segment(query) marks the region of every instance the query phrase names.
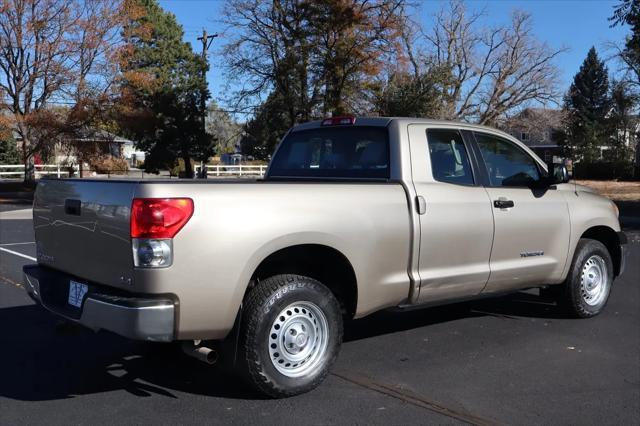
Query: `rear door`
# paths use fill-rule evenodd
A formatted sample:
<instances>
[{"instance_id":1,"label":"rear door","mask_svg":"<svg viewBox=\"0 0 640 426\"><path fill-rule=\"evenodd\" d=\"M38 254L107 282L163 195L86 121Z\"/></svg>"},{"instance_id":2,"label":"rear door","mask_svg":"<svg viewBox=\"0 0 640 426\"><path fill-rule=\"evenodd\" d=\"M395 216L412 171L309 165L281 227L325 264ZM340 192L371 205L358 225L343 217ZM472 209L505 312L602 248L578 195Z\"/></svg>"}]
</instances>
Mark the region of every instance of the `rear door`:
<instances>
[{"instance_id":1,"label":"rear door","mask_svg":"<svg viewBox=\"0 0 640 426\"><path fill-rule=\"evenodd\" d=\"M413 184L419 200L420 241L419 264L420 286L418 302L423 303L467 297L481 292L489 277L489 262L493 233L493 219L489 199L485 190L479 184L474 167L477 167L473 154L461 131L454 126L431 127L421 124L411 124L409 128Z\"/></svg>"},{"instance_id":2,"label":"rear door","mask_svg":"<svg viewBox=\"0 0 640 426\"><path fill-rule=\"evenodd\" d=\"M128 287L133 279L133 261L130 234L130 210L136 182L117 181L61 180L41 180L37 187L34 203L34 223L38 263L74 275L80 279L113 286Z\"/></svg>"},{"instance_id":3,"label":"rear door","mask_svg":"<svg viewBox=\"0 0 640 426\"><path fill-rule=\"evenodd\" d=\"M489 196L494 217L495 231L490 263L491 275L484 292L500 292L558 281L561 277L567 256L570 233L569 213L567 204L562 193L553 186L544 189L538 184L544 171L533 157L515 142L490 133L474 132L478 154L485 166L486 191Z\"/></svg>"}]
</instances>

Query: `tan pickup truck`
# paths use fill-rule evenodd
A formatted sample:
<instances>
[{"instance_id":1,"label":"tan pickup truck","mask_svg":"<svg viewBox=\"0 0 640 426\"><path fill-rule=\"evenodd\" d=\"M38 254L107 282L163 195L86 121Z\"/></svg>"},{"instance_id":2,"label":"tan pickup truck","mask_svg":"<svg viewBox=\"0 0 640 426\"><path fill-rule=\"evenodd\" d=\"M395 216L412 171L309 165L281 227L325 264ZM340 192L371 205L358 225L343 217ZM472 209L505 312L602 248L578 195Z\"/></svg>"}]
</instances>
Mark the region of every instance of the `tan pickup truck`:
<instances>
[{"instance_id":1,"label":"tan pickup truck","mask_svg":"<svg viewBox=\"0 0 640 426\"><path fill-rule=\"evenodd\" d=\"M567 180L566 169L559 167L548 173L548 167L529 149L509 135L486 127L419 119L339 117L295 126L285 137L275 153L265 178L257 181L47 180L38 183L33 210L38 264L24 267L25 289L48 310L95 330L108 330L133 339L181 343L188 354L213 363L217 349L233 346L234 363L256 389L275 398L297 394L315 388L326 376L340 349L344 319L359 318L384 308L442 304L539 287L576 317L592 317L605 307L614 278L622 272L626 239L620 228L617 208L611 201Z\"/></svg>"}]
</instances>

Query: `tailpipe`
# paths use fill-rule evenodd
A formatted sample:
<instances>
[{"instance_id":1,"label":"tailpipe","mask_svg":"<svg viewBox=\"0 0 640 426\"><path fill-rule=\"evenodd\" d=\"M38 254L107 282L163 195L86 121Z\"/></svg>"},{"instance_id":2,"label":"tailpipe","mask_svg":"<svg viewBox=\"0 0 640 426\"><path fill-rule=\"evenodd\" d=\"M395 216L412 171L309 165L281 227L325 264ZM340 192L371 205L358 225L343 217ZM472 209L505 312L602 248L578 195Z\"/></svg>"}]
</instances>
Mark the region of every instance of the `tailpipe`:
<instances>
[{"instance_id":1,"label":"tailpipe","mask_svg":"<svg viewBox=\"0 0 640 426\"><path fill-rule=\"evenodd\" d=\"M218 354L216 350L204 346L200 346L200 342L196 341L192 342L185 342L181 345L184 353L197 359L210 365L215 364L218 359Z\"/></svg>"}]
</instances>

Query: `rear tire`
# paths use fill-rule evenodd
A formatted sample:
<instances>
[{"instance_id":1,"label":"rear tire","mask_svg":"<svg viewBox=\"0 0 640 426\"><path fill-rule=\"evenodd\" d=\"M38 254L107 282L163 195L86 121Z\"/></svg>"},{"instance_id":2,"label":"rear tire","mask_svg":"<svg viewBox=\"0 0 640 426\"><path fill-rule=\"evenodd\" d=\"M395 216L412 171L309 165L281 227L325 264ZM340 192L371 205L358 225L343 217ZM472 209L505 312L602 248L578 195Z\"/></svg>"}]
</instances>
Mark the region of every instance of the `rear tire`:
<instances>
[{"instance_id":1,"label":"rear tire","mask_svg":"<svg viewBox=\"0 0 640 426\"><path fill-rule=\"evenodd\" d=\"M342 341L343 327L340 305L330 290L319 282L311 278L297 275L277 275L262 281L251 290L245 302L240 340L240 362L246 374L249 384L261 393L274 398L293 396L312 390L324 380L337 356Z\"/></svg>"},{"instance_id":2,"label":"rear tire","mask_svg":"<svg viewBox=\"0 0 640 426\"><path fill-rule=\"evenodd\" d=\"M613 280L613 265L611 256L606 247L600 241L589 239L580 239L577 245L574 257L569 274L563 286L558 302L570 315L581 318L588 318L599 314L605 307L609 297Z\"/></svg>"}]
</instances>

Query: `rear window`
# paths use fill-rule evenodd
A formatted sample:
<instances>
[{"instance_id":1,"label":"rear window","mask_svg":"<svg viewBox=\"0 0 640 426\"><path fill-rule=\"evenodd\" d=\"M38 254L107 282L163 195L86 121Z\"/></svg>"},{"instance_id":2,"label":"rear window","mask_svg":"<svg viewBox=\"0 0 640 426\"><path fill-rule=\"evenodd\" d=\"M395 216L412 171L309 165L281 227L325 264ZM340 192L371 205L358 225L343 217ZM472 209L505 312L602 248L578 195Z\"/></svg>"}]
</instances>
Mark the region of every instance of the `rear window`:
<instances>
[{"instance_id":1,"label":"rear window","mask_svg":"<svg viewBox=\"0 0 640 426\"><path fill-rule=\"evenodd\" d=\"M272 162L269 172L269 177L293 177L389 179L389 156L388 129L381 127L353 126L355 127L333 127L321 128L291 132L283 141Z\"/></svg>"}]
</instances>

